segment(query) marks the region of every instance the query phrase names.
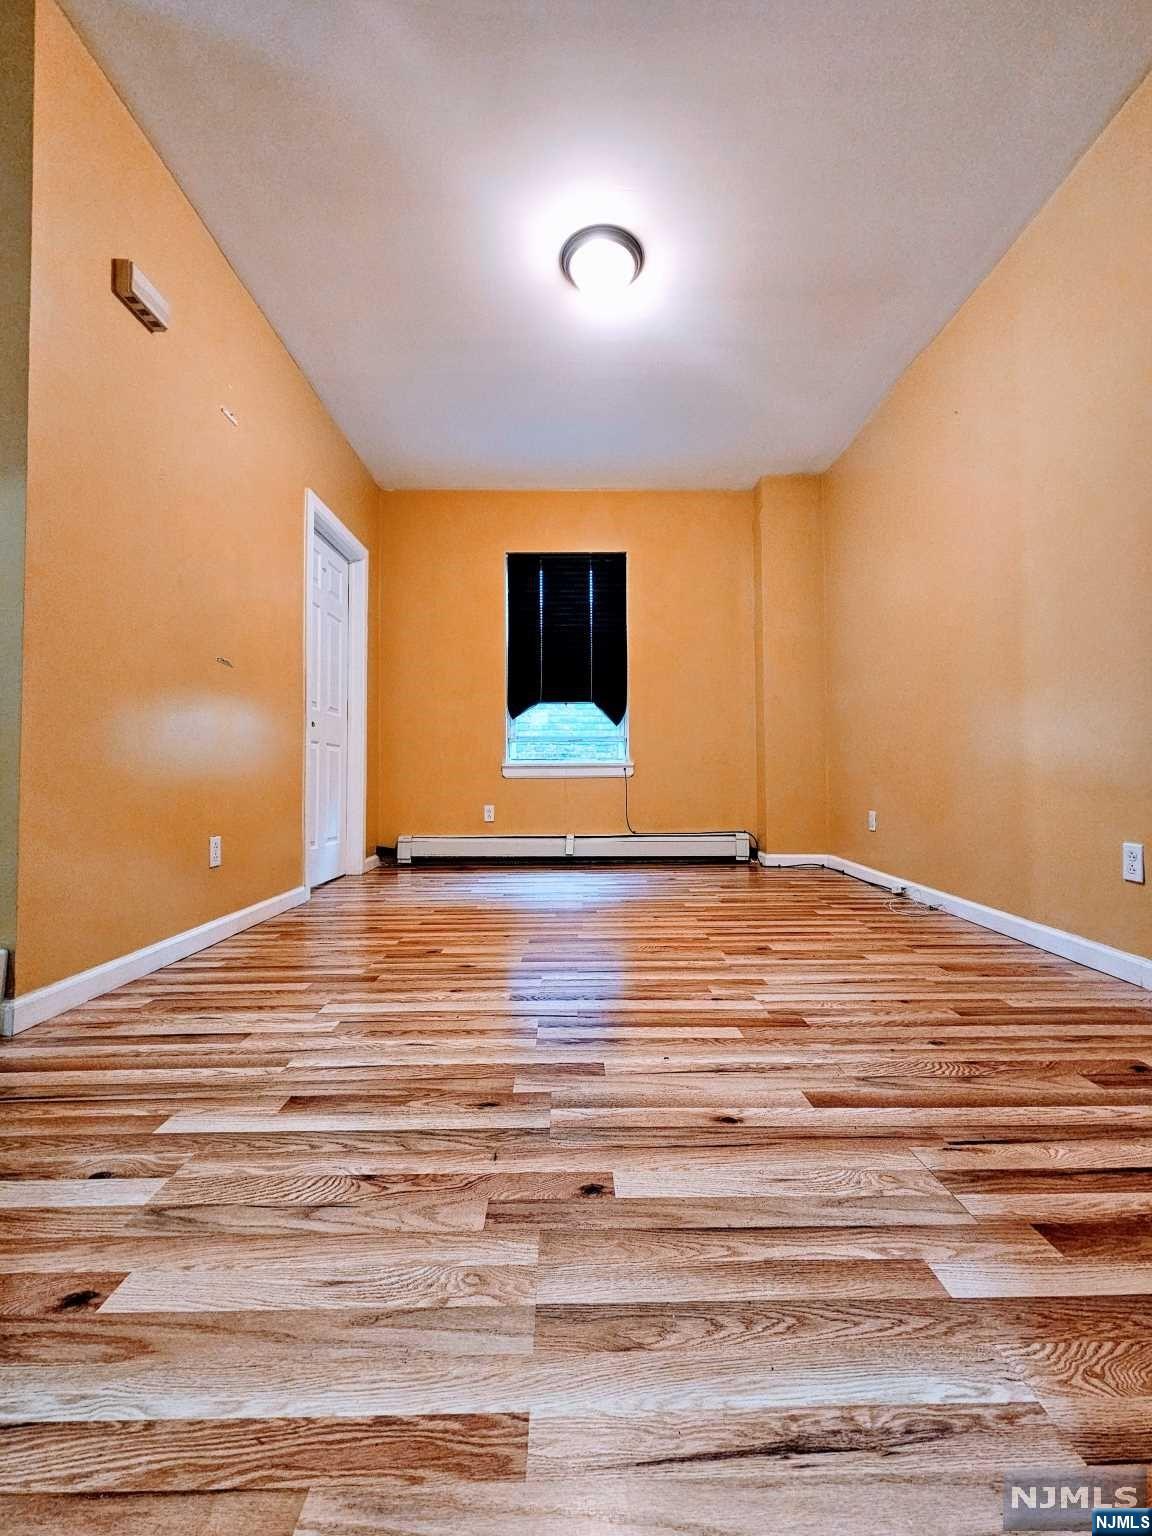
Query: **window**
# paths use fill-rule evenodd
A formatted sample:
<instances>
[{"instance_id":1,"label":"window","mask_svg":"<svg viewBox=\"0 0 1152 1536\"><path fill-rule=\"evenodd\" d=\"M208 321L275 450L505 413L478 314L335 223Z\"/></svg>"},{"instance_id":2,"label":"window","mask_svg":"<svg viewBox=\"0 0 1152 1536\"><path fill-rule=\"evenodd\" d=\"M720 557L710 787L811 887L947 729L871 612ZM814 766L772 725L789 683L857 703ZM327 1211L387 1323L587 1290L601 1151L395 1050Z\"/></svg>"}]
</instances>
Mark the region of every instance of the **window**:
<instances>
[{"instance_id":1,"label":"window","mask_svg":"<svg viewBox=\"0 0 1152 1536\"><path fill-rule=\"evenodd\" d=\"M627 686L626 557L623 553L517 554L507 555L507 732L504 771L507 776L622 775L631 772L628 749Z\"/></svg>"}]
</instances>

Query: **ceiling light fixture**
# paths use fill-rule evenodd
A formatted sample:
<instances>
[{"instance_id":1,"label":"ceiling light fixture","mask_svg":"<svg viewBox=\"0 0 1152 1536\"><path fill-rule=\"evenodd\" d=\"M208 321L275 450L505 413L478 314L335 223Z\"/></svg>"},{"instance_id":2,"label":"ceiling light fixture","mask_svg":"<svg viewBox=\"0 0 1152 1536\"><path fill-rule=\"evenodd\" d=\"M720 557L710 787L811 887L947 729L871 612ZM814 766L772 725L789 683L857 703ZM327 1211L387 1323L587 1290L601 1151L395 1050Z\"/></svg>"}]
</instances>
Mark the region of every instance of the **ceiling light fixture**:
<instances>
[{"instance_id":1,"label":"ceiling light fixture","mask_svg":"<svg viewBox=\"0 0 1152 1536\"><path fill-rule=\"evenodd\" d=\"M644 262L643 249L636 237L619 225L597 224L579 230L567 238L560 252L560 265L565 277L582 293L595 297L605 297L620 293L630 285L640 273Z\"/></svg>"}]
</instances>

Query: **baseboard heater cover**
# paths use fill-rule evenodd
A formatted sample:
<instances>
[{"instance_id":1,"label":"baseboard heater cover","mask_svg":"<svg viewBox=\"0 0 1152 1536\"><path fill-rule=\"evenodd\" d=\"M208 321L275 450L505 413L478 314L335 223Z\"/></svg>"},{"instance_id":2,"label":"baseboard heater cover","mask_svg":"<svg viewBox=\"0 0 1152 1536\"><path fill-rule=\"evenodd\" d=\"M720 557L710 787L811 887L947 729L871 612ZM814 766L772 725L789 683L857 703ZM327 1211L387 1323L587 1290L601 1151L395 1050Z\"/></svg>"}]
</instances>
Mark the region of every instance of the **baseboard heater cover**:
<instances>
[{"instance_id":1,"label":"baseboard heater cover","mask_svg":"<svg viewBox=\"0 0 1152 1536\"><path fill-rule=\"evenodd\" d=\"M480 861L487 860L529 861L697 859L747 862L750 856L750 838L747 832L722 833L511 836L400 836L397 843L397 862L402 865L424 860Z\"/></svg>"}]
</instances>

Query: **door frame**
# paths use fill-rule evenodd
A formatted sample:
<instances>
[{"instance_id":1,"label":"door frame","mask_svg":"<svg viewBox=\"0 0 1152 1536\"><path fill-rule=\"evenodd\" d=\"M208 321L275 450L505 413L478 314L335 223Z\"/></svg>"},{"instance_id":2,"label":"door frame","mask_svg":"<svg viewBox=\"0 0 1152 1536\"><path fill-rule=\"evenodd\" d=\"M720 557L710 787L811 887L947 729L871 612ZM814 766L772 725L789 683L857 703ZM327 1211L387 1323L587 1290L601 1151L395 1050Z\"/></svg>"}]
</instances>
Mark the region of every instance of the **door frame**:
<instances>
[{"instance_id":1,"label":"door frame","mask_svg":"<svg viewBox=\"0 0 1152 1536\"><path fill-rule=\"evenodd\" d=\"M345 811L342 838L341 876L364 874L366 857L368 590L369 550L310 488L305 491L303 727L303 793L301 833L303 884L308 885L308 675L313 547L319 535L349 562L348 707L348 737L345 758Z\"/></svg>"}]
</instances>

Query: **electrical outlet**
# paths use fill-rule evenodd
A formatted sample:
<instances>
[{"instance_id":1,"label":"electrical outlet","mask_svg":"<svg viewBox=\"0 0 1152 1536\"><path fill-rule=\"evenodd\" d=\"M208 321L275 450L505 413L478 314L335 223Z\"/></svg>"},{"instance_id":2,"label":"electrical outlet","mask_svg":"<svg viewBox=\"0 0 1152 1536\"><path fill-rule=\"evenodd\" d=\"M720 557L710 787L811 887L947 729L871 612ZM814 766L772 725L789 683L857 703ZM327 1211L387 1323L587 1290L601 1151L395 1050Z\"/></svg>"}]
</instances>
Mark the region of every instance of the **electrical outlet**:
<instances>
[{"instance_id":1,"label":"electrical outlet","mask_svg":"<svg viewBox=\"0 0 1152 1536\"><path fill-rule=\"evenodd\" d=\"M485 804L483 807L483 819L485 823L492 823L495 819L495 807L491 804Z\"/></svg>"},{"instance_id":2,"label":"electrical outlet","mask_svg":"<svg viewBox=\"0 0 1152 1536\"><path fill-rule=\"evenodd\" d=\"M871 832L876 832L878 825L878 818L876 810L869 810L867 814L867 829Z\"/></svg>"},{"instance_id":3,"label":"electrical outlet","mask_svg":"<svg viewBox=\"0 0 1152 1536\"><path fill-rule=\"evenodd\" d=\"M209 868L215 868L220 867L222 860L222 838L219 836L212 836L209 840Z\"/></svg>"},{"instance_id":4,"label":"electrical outlet","mask_svg":"<svg viewBox=\"0 0 1152 1536\"><path fill-rule=\"evenodd\" d=\"M1123 847L1123 877L1125 881L1143 884L1145 880L1144 859L1144 844L1135 842L1124 842Z\"/></svg>"}]
</instances>

